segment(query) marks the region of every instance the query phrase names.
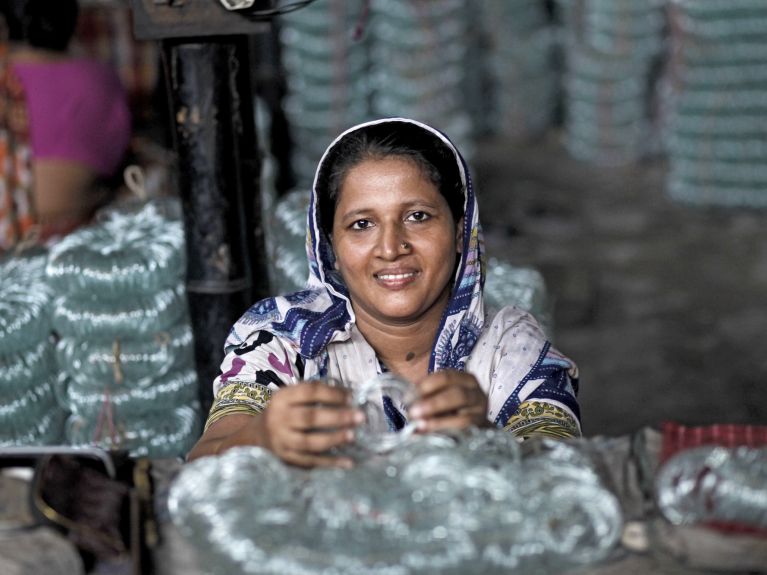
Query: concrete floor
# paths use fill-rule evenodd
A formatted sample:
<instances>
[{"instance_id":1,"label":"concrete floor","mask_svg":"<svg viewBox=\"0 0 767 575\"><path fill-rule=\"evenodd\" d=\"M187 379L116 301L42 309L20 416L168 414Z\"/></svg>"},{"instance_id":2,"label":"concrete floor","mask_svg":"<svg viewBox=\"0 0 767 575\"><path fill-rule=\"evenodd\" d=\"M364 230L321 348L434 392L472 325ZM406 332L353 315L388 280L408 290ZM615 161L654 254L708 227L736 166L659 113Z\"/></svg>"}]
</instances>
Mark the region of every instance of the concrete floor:
<instances>
[{"instance_id":1,"label":"concrete floor","mask_svg":"<svg viewBox=\"0 0 767 575\"><path fill-rule=\"evenodd\" d=\"M543 273L554 305L554 340L557 347L578 362L581 372L581 404L585 435L617 435L667 420L690 424L767 422L767 211L702 208L674 203L664 195L664 162L652 161L633 167L599 168L570 159L554 132L533 145L493 140L480 144L473 166L488 254L507 259L515 264L536 267Z\"/></svg>"}]
</instances>

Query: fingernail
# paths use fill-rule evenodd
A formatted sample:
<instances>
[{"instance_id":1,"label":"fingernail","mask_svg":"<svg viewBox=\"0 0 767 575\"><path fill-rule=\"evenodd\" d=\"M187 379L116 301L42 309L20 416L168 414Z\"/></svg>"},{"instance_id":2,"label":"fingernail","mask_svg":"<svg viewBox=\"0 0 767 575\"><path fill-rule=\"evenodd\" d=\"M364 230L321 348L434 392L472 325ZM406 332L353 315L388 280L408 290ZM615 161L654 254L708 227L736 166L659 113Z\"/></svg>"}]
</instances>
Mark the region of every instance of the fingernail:
<instances>
[{"instance_id":1,"label":"fingernail","mask_svg":"<svg viewBox=\"0 0 767 575\"><path fill-rule=\"evenodd\" d=\"M421 431L425 431L428 426L426 420L420 419L415 422L416 424L416 430Z\"/></svg>"},{"instance_id":2,"label":"fingernail","mask_svg":"<svg viewBox=\"0 0 767 575\"><path fill-rule=\"evenodd\" d=\"M345 434L345 439L350 442L354 440L355 436L355 434L353 430L347 430Z\"/></svg>"},{"instance_id":3,"label":"fingernail","mask_svg":"<svg viewBox=\"0 0 767 575\"><path fill-rule=\"evenodd\" d=\"M414 405L409 411L410 416L415 419L417 419L423 416L423 408L419 405Z\"/></svg>"},{"instance_id":4,"label":"fingernail","mask_svg":"<svg viewBox=\"0 0 767 575\"><path fill-rule=\"evenodd\" d=\"M350 460L346 459L341 459L343 460L339 460L338 465L339 463L339 467L346 469L350 469L354 467L354 463Z\"/></svg>"},{"instance_id":5,"label":"fingernail","mask_svg":"<svg viewBox=\"0 0 767 575\"><path fill-rule=\"evenodd\" d=\"M355 424L360 424L364 422L365 420L365 416L363 412L361 411L355 411L353 416L353 420Z\"/></svg>"}]
</instances>

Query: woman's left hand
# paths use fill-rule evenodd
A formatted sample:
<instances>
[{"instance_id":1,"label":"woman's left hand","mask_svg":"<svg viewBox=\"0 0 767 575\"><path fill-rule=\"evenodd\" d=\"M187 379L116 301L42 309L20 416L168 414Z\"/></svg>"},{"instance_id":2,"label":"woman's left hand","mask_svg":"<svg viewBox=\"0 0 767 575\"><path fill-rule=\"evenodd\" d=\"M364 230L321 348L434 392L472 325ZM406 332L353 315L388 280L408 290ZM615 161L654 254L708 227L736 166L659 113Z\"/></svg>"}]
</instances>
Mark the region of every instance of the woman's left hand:
<instances>
[{"instance_id":1,"label":"woman's left hand","mask_svg":"<svg viewBox=\"0 0 767 575\"><path fill-rule=\"evenodd\" d=\"M451 370L447 370L429 374L417 384L419 398L408 411L409 417L418 421L418 432L430 432L451 429L464 429L472 426L486 427L491 425L487 418L487 397L474 376L468 373Z\"/></svg>"}]
</instances>

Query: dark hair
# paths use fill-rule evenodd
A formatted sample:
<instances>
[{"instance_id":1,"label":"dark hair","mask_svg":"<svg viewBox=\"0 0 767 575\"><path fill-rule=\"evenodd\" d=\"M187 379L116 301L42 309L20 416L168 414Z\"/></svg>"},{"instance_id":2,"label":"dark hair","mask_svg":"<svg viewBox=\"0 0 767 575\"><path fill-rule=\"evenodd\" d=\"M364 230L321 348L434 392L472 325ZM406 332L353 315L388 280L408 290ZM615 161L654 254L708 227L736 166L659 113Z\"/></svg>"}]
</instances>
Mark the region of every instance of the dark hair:
<instances>
[{"instance_id":1,"label":"dark hair","mask_svg":"<svg viewBox=\"0 0 767 575\"><path fill-rule=\"evenodd\" d=\"M0 0L0 14L5 18L9 40L13 42L23 42L35 48L57 51L65 51L75 31L79 12L78 0Z\"/></svg>"},{"instance_id":2,"label":"dark hair","mask_svg":"<svg viewBox=\"0 0 767 575\"><path fill-rule=\"evenodd\" d=\"M463 186L457 160L451 149L436 135L421 127L411 123L391 121L366 126L352 132L341 139L330 151L321 165L317 180L320 226L327 235L331 236L335 211L343 181L350 170L367 159L381 159L393 156L409 159L415 163L446 199L456 223L463 215L464 197Z\"/></svg>"}]
</instances>

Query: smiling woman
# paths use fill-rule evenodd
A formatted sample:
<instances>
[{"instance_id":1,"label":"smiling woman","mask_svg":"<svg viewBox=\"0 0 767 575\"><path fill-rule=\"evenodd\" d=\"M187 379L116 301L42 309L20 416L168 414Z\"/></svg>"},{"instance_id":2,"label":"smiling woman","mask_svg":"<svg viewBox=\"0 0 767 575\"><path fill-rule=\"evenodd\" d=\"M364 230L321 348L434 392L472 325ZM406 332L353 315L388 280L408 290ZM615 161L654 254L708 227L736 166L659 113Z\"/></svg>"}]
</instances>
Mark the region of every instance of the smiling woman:
<instances>
[{"instance_id":1,"label":"smiling woman","mask_svg":"<svg viewBox=\"0 0 767 575\"><path fill-rule=\"evenodd\" d=\"M539 433L560 438L580 435L579 409L575 398L578 371L572 362L552 349L533 317L513 307L503 308L494 318L485 315L482 291L484 276L481 235L475 196L465 163L451 142L437 130L416 121L393 117L357 126L341 134L329 147L318 166L308 217L307 250L310 266L307 290L258 302L235 324L226 344L227 355L214 385L215 400L204 433L188 458L215 454L240 444L265 446L287 462L301 466L352 465L352 461L333 450L351 442L364 417L351 403L352 391L379 374L391 372L415 384L418 398L410 405L395 405L387 396L380 398L381 418L392 431L414 420L420 433L490 426L503 428L523 439Z\"/></svg>"}]
</instances>

